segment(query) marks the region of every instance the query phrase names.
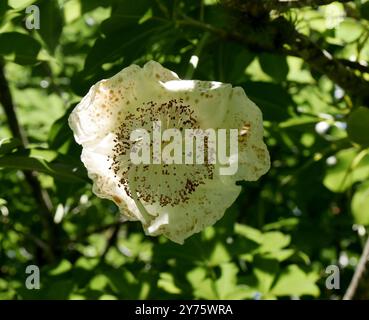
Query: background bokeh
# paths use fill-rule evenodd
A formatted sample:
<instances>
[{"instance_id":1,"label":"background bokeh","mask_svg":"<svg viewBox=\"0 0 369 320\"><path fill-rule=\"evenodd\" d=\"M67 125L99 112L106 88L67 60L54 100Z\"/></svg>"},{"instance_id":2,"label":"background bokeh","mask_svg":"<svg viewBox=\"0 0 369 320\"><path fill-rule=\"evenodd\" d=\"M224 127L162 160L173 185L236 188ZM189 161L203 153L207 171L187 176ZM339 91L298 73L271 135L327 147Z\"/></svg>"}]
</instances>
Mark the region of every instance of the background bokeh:
<instances>
[{"instance_id":1,"label":"background bokeh","mask_svg":"<svg viewBox=\"0 0 369 320\"><path fill-rule=\"evenodd\" d=\"M284 6L273 1L155 0L38 0L0 0L0 58L3 77L0 77L0 192L0 299L331 299L341 299L348 286L363 249L369 223L369 111L368 107L369 81L369 1L301 1L301 5ZM238 199L217 224L190 238L181 246L164 239L144 236L140 223L121 221L115 204L92 195L91 184L79 159L81 149L75 142L67 123L69 112L94 82L111 76L132 63L142 65L152 58L185 78L193 73L192 78L226 82L243 87L250 98L258 104L264 115L265 137L272 159L272 169L257 182L240 182L244 189ZM27 265L38 265L41 271L41 290L27 290L25 285ZM40 30L26 29L26 8L33 4L40 9ZM340 269L340 289L328 289L326 267L336 264ZM355 298L369 298L369 281L362 281ZM200 59L194 71L188 61L194 54ZM16 129L17 119L23 131L23 137ZM308 7L307 2L329 5ZM16 107L16 118L8 114Z\"/></svg>"}]
</instances>

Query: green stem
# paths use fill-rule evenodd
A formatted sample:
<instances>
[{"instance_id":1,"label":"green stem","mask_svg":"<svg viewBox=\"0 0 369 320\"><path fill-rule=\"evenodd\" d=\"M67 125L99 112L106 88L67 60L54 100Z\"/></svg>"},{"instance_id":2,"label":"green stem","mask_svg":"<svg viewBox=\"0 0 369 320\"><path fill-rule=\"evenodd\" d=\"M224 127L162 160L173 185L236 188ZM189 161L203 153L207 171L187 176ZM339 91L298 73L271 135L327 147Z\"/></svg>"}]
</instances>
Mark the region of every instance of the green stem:
<instances>
[{"instance_id":1,"label":"green stem","mask_svg":"<svg viewBox=\"0 0 369 320\"><path fill-rule=\"evenodd\" d=\"M202 51L207 41L210 36L210 34L207 30L203 35L199 41L195 50L194 53L191 58L193 57L197 57L197 59L199 59ZM185 79L191 79L195 70L196 70L198 63L195 64L190 61L189 62L188 67L186 72L185 75Z\"/></svg>"}]
</instances>

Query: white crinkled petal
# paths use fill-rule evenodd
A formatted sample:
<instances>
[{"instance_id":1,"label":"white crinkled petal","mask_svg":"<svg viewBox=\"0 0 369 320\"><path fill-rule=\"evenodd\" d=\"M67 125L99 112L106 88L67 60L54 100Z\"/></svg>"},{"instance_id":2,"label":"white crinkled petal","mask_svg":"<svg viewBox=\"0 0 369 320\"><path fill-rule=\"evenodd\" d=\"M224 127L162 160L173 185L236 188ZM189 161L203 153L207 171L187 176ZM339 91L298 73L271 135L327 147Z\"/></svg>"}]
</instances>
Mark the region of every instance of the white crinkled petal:
<instances>
[{"instance_id":1,"label":"white crinkled petal","mask_svg":"<svg viewBox=\"0 0 369 320\"><path fill-rule=\"evenodd\" d=\"M231 176L233 180L241 180L254 181L258 179L270 169L270 159L268 151L264 142L263 141L263 128L262 113L255 103L248 98L243 89L239 87L234 87L230 96L228 104L228 111L223 124L222 123L222 128L239 128L238 161L238 171L235 176Z\"/></svg>"},{"instance_id":2,"label":"white crinkled petal","mask_svg":"<svg viewBox=\"0 0 369 320\"><path fill-rule=\"evenodd\" d=\"M162 95L161 81L167 81L179 79L176 74L164 68L158 63L151 61L146 64L142 69L136 65L132 65L124 69L110 79L100 81L91 88L88 93L76 107L71 114L69 118L69 124L74 133L75 140L80 144L84 146L92 145L98 140L102 139L109 133L113 131L122 123L124 113L134 109L134 107L152 99L153 97Z\"/></svg>"},{"instance_id":3,"label":"white crinkled petal","mask_svg":"<svg viewBox=\"0 0 369 320\"><path fill-rule=\"evenodd\" d=\"M222 218L225 212L233 203L237 198L242 188L234 184L226 184L221 182L219 178L207 181L205 185L200 186L191 196L187 203L182 203L176 206L166 206L162 207L157 205L145 205L146 210L152 215L156 215L145 228L145 232L150 235L163 235L176 243L183 244L184 240L192 235L201 231L205 228L212 225Z\"/></svg>"},{"instance_id":4,"label":"white crinkled petal","mask_svg":"<svg viewBox=\"0 0 369 320\"><path fill-rule=\"evenodd\" d=\"M185 104L193 106L195 114L202 128L218 128L223 122L226 115L228 98L232 89L231 85L213 81L185 80L173 80L162 84L168 96L174 97L177 99L183 98Z\"/></svg>"},{"instance_id":5,"label":"white crinkled petal","mask_svg":"<svg viewBox=\"0 0 369 320\"><path fill-rule=\"evenodd\" d=\"M124 189L118 187L118 182L110 168L111 160L107 157L112 155L112 150L114 145L112 132L122 123L121 116L136 104L149 99L162 89L159 81L168 81L178 79L177 75L173 72L164 68L158 63L151 61L142 68L136 65L129 66L108 80L103 80L92 86L88 93L76 107L69 117L69 124L74 133L75 140L84 147L82 152L81 159L88 171L88 175L93 181L93 192L99 197L113 200L119 207L121 212L129 218L135 220L143 220L141 215L134 202L127 194Z\"/></svg>"},{"instance_id":6,"label":"white crinkled petal","mask_svg":"<svg viewBox=\"0 0 369 320\"><path fill-rule=\"evenodd\" d=\"M141 214L133 200L128 196L123 188L119 188L116 180L109 169L109 165L106 165L109 161L106 155L94 151L88 148L83 148L81 156L81 159L88 171L88 175L91 180L93 180L93 192L101 198L108 199L114 201L119 208L121 213L126 216L130 220L137 220L144 221Z\"/></svg>"}]
</instances>

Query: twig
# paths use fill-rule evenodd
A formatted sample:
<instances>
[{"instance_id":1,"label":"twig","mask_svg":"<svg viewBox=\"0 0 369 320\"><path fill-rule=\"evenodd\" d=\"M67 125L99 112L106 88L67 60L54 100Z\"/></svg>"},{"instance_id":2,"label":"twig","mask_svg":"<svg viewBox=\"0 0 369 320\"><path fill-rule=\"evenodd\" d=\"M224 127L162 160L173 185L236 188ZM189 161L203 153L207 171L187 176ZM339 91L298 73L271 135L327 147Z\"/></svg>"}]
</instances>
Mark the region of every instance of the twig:
<instances>
[{"instance_id":1,"label":"twig","mask_svg":"<svg viewBox=\"0 0 369 320\"><path fill-rule=\"evenodd\" d=\"M350 300L354 298L357 289L360 281L365 271L369 258L369 235L367 239L361 256L358 264L355 271L352 279L349 286L346 291L345 296L344 294L343 300Z\"/></svg>"},{"instance_id":2,"label":"twig","mask_svg":"<svg viewBox=\"0 0 369 320\"><path fill-rule=\"evenodd\" d=\"M120 226L126 222L126 220L119 220L119 221L108 224L97 228L92 230L87 231L79 235L73 239L67 242L70 243L74 243L79 242L79 241L84 239L93 234L99 233L105 231L109 229L114 228L117 226Z\"/></svg>"},{"instance_id":3,"label":"twig","mask_svg":"<svg viewBox=\"0 0 369 320\"><path fill-rule=\"evenodd\" d=\"M26 238L30 239L34 244L44 251L48 252L49 255L52 255L52 252L50 252L50 246L41 239L35 235L30 232L25 232L18 230L13 226L12 229L15 232L21 235Z\"/></svg>"},{"instance_id":4,"label":"twig","mask_svg":"<svg viewBox=\"0 0 369 320\"><path fill-rule=\"evenodd\" d=\"M44 251L46 256L50 261L54 260L55 256L53 249L55 245L55 236L54 232L55 226L52 219L52 203L49 195L46 190L43 189L37 177L37 173L33 171L24 171L25 178L31 189L35 199L39 206L43 226L46 232L47 232L48 244L49 249ZM7 117L9 127L14 137L20 140L23 147L27 147L28 141L26 135L18 120L15 109L15 107L9 87L4 71L4 65L2 61L0 61L0 101Z\"/></svg>"},{"instance_id":5,"label":"twig","mask_svg":"<svg viewBox=\"0 0 369 320\"><path fill-rule=\"evenodd\" d=\"M119 231L121 226L120 224L116 224L110 231L111 231L111 233L108 239L107 245L106 246L101 256L100 257L99 261L102 262L106 259L105 258L111 247L113 247L116 243Z\"/></svg>"}]
</instances>

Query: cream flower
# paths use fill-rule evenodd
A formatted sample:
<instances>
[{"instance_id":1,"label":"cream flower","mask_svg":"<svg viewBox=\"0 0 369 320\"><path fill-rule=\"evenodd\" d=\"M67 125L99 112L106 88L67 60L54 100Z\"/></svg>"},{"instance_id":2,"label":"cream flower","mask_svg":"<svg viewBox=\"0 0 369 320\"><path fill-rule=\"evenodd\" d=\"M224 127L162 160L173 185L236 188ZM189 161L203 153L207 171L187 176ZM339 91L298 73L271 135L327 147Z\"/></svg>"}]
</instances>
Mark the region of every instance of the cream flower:
<instances>
[{"instance_id":1,"label":"cream flower","mask_svg":"<svg viewBox=\"0 0 369 320\"><path fill-rule=\"evenodd\" d=\"M75 139L83 148L81 159L88 171L88 175L93 181L93 191L97 196L114 201L124 216L131 220L139 220L142 224L146 234L154 236L162 234L174 242L181 243L188 237L213 224L221 218L226 210L235 201L241 189L235 181L243 180L254 181L269 170L270 164L269 155L263 140L262 114L257 106L247 97L242 88L216 82L182 80L174 73L151 60L142 68L136 65L129 66L108 80L103 80L94 85L69 116L69 124L74 133ZM228 166L236 165L236 173L222 176L219 161L213 160L218 156L214 148L224 147L225 143L212 144L205 138L202 150L205 154L204 162L184 163L170 163L172 153L164 154L165 147L171 145L174 149L182 147L177 155L195 157L196 148L193 153L184 148L182 139L170 142L170 139L155 140L156 128L160 124L160 132L173 128L182 133L192 130L219 129L226 129L226 137L231 138L230 130L238 129L236 139L238 146L235 152L230 146L226 146ZM150 163L135 163L132 159L132 153L139 154L139 148L142 156L145 149L150 151ZM149 140L145 139L144 131L149 134ZM155 148L163 153L155 153Z\"/></svg>"}]
</instances>

